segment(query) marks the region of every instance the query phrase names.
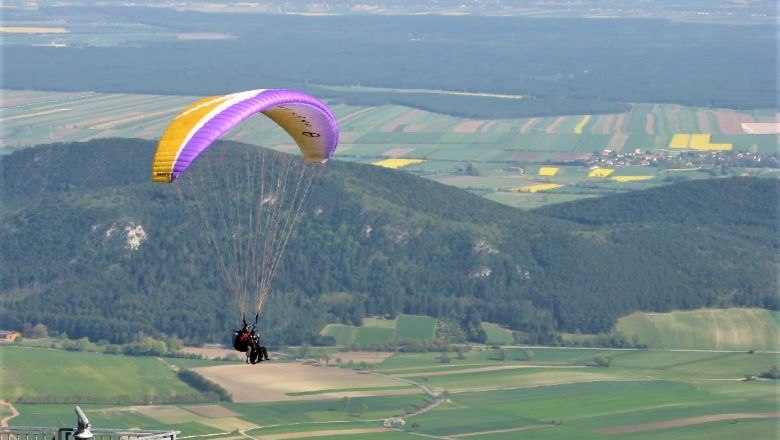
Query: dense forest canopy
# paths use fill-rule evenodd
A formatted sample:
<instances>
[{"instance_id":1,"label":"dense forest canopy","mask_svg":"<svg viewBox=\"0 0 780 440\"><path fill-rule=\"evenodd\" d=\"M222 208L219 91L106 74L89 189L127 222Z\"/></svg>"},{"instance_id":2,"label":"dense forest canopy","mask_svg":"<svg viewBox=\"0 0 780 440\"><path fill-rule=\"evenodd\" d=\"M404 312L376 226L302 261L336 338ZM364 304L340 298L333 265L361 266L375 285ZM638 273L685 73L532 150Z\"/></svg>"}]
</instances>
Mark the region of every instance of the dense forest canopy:
<instances>
[{"instance_id":1,"label":"dense forest canopy","mask_svg":"<svg viewBox=\"0 0 780 440\"><path fill-rule=\"evenodd\" d=\"M541 115L616 113L625 111L630 102L670 102L693 106L741 108L775 108L778 103L776 33L775 25L696 24L654 19L611 19L460 16L315 16L244 14L214 14L158 8L126 7L57 7L40 9L43 16L73 23L68 47L46 47L5 43L3 87L17 89L62 90L173 94L204 96L254 88L281 87L304 89L319 95L361 105L401 104L451 114L490 118ZM427 89L524 95L525 99L348 90L318 87L359 85L385 88ZM127 24L114 34L100 26L97 43L90 26L108 21ZM177 39L179 35L226 35L226 39ZM8 20L24 20L30 12L10 10Z\"/></svg>"},{"instance_id":2,"label":"dense forest canopy","mask_svg":"<svg viewBox=\"0 0 780 440\"><path fill-rule=\"evenodd\" d=\"M560 205L527 213L409 174L377 167L331 161L311 197L301 223L290 242L261 323L273 345L309 342L327 322L359 323L364 316L409 313L447 318L464 323L493 321L523 332L525 342L554 342L558 331L609 332L618 317L637 310L658 311L714 306L754 306L779 308L776 271L778 184L776 179L725 179L688 182L642 192ZM0 321L10 328L43 322L52 331L124 343L139 333L175 335L191 343L222 340L239 318L219 276L214 255L196 214L169 185L151 184L148 173L155 142L135 139L104 139L91 142L42 146L0 157L0 303ZM223 141L214 151L241 151L255 147ZM141 244L130 246L130 231Z\"/></svg>"}]
</instances>

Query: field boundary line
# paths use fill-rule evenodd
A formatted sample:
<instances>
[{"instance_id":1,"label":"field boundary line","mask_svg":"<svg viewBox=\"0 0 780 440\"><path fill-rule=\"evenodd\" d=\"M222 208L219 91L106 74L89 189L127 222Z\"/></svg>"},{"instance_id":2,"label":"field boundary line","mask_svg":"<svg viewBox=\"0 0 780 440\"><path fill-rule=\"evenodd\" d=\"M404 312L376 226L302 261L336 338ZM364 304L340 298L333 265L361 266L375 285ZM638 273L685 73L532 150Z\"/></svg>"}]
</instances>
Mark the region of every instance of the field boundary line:
<instances>
[{"instance_id":1,"label":"field boundary line","mask_svg":"<svg viewBox=\"0 0 780 440\"><path fill-rule=\"evenodd\" d=\"M392 429L381 427L377 427L375 428L358 428L339 430L325 430L315 431L293 432L287 433L267 434L259 436L258 440L280 440L291 439L308 438L321 437L335 435L343 435L364 434L384 432L392 431Z\"/></svg>"},{"instance_id":2,"label":"field boundary line","mask_svg":"<svg viewBox=\"0 0 780 440\"><path fill-rule=\"evenodd\" d=\"M560 382L534 385L503 387L494 387L476 388L448 390L448 394L456 394L480 392L505 391L536 388L587 383L612 382L644 382L663 381L663 379L658 379L649 378L645 379L601 379L581 381Z\"/></svg>"},{"instance_id":3,"label":"field boundary line","mask_svg":"<svg viewBox=\"0 0 780 440\"><path fill-rule=\"evenodd\" d=\"M454 437L446 436L439 436L431 434L427 434L414 431L400 431L405 433L422 437L429 438L444 440L449 440L453 438Z\"/></svg>"},{"instance_id":4,"label":"field boundary line","mask_svg":"<svg viewBox=\"0 0 780 440\"><path fill-rule=\"evenodd\" d=\"M5 122L13 120L23 119L32 117L41 116L68 111L72 110L69 108L60 108L56 109L32 113L24 114L13 116L11 116L0 119L0 122Z\"/></svg>"},{"instance_id":5,"label":"field boundary line","mask_svg":"<svg viewBox=\"0 0 780 440\"><path fill-rule=\"evenodd\" d=\"M448 437L455 438L465 438L475 436L494 434L515 432L538 429L543 428L548 428L553 427L556 425L548 423L549 424L538 424L512 428L493 430L473 432L458 434L451 435Z\"/></svg>"},{"instance_id":6,"label":"field boundary line","mask_svg":"<svg viewBox=\"0 0 780 440\"><path fill-rule=\"evenodd\" d=\"M780 417L780 412L766 412L762 413L724 413L673 419L665 421L632 425L626 425L618 427L601 429L596 432L603 434L612 435L630 433L642 432L701 424L727 420L775 418Z\"/></svg>"},{"instance_id":7,"label":"field boundary line","mask_svg":"<svg viewBox=\"0 0 780 440\"><path fill-rule=\"evenodd\" d=\"M501 348L514 349L553 349L576 350L603 351L635 351L658 352L682 352L705 353L748 353L748 349L740 350L710 349L686 349L658 348L654 349L650 348L621 348L599 347L571 347L549 346L514 345L502 345ZM780 354L780 350L754 350L754 353L776 354Z\"/></svg>"},{"instance_id":8,"label":"field boundary line","mask_svg":"<svg viewBox=\"0 0 780 440\"><path fill-rule=\"evenodd\" d=\"M586 365L562 365L554 364L550 365L530 364L510 364L512 365L488 366L470 368L436 371L436 370L418 373L401 373L392 377L400 378L422 376L441 376L487 372L521 369L543 368L560 369L588 368Z\"/></svg>"}]
</instances>

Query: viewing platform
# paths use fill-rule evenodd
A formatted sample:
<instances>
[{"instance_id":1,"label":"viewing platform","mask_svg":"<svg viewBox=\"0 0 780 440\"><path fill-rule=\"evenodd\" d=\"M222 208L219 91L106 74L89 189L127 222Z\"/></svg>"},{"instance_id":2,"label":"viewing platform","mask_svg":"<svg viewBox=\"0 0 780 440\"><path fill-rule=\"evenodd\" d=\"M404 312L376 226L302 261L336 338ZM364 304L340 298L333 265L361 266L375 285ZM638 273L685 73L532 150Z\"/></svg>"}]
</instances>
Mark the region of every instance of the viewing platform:
<instances>
[{"instance_id":1,"label":"viewing platform","mask_svg":"<svg viewBox=\"0 0 780 440\"><path fill-rule=\"evenodd\" d=\"M162 430L128 429L100 429L92 428L91 424L81 409L77 406L75 410L77 417L77 428L36 427L10 426L0 428L0 440L175 440L180 431Z\"/></svg>"}]
</instances>

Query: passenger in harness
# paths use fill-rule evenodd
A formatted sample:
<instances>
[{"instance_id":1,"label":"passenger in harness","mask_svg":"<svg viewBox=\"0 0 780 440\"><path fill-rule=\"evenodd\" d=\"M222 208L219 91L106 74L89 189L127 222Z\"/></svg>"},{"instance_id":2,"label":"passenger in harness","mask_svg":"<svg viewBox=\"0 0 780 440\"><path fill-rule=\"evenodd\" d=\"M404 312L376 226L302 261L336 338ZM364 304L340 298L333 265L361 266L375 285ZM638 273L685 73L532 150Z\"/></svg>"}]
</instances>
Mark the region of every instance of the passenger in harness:
<instances>
[{"instance_id":1,"label":"passenger in harness","mask_svg":"<svg viewBox=\"0 0 780 440\"><path fill-rule=\"evenodd\" d=\"M239 330L233 330L233 347L238 351L246 353L246 363L255 364L264 360L269 360L268 352L265 346L261 345L260 338L255 329L256 324L250 327L244 318L242 328Z\"/></svg>"},{"instance_id":2,"label":"passenger in harness","mask_svg":"<svg viewBox=\"0 0 780 440\"><path fill-rule=\"evenodd\" d=\"M249 340L249 350L247 354L250 363L255 364L264 360L269 360L268 353L265 346L261 345L260 338L253 328L250 333Z\"/></svg>"}]
</instances>

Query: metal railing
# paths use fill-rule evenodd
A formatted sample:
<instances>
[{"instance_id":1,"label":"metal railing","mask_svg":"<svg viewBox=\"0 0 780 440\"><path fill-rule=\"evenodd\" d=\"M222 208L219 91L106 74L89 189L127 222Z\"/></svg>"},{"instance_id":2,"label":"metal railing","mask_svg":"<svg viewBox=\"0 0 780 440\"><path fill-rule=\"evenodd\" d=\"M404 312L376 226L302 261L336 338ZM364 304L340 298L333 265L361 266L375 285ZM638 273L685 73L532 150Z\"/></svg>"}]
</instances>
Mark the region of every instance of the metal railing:
<instances>
[{"instance_id":1,"label":"metal railing","mask_svg":"<svg viewBox=\"0 0 780 440\"><path fill-rule=\"evenodd\" d=\"M0 427L0 440L78 440L75 436L77 429L69 428L33 427L26 427L10 426L8 427ZM95 440L175 440L180 431L144 430L112 429L91 429L92 439Z\"/></svg>"},{"instance_id":2,"label":"metal railing","mask_svg":"<svg viewBox=\"0 0 780 440\"><path fill-rule=\"evenodd\" d=\"M88 418L77 405L75 409L77 420L77 428L26 427L18 427L12 426L0 427L0 440L175 440L180 431L147 430L137 429L97 429L93 428Z\"/></svg>"}]
</instances>

